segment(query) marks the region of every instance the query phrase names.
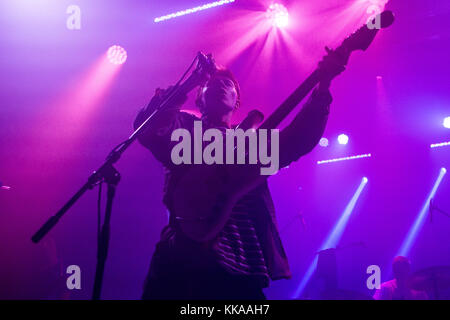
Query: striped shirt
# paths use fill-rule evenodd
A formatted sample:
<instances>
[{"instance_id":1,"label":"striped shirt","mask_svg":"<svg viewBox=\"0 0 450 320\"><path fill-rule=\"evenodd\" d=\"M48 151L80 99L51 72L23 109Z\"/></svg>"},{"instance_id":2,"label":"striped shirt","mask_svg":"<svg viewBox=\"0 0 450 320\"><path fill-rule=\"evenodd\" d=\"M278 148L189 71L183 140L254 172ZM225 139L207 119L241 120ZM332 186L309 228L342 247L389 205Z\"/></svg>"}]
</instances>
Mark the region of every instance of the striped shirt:
<instances>
[{"instance_id":1,"label":"striped shirt","mask_svg":"<svg viewBox=\"0 0 450 320\"><path fill-rule=\"evenodd\" d=\"M269 275L260 242L258 238L256 229L245 205L238 202L231 214L225 226L218 236L214 249L218 261L225 269L231 273L245 275L253 278L264 287L268 286L269 280Z\"/></svg>"}]
</instances>

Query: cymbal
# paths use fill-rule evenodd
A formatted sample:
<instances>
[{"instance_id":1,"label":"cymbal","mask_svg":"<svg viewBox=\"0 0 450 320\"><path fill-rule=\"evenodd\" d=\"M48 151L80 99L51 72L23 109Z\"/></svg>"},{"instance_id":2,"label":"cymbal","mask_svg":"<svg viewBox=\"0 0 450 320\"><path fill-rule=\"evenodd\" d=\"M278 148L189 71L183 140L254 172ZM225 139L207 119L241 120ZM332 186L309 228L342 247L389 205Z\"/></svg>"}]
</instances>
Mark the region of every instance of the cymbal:
<instances>
[{"instance_id":1,"label":"cymbal","mask_svg":"<svg viewBox=\"0 0 450 320\"><path fill-rule=\"evenodd\" d=\"M414 273L411 278L411 285L412 289L424 291L435 290L442 290L450 288L450 266L435 266L423 269L422 269Z\"/></svg>"}]
</instances>

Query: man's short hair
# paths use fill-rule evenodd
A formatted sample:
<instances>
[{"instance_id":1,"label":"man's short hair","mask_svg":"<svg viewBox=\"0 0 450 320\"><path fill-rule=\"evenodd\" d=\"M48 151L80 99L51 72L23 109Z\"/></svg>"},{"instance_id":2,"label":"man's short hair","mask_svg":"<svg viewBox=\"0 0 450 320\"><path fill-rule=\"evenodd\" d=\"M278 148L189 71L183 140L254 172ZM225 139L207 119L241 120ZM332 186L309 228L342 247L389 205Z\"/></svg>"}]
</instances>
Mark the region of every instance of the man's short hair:
<instances>
[{"instance_id":1,"label":"man's short hair","mask_svg":"<svg viewBox=\"0 0 450 320\"><path fill-rule=\"evenodd\" d=\"M396 256L394 259L392 264L392 268L394 276L395 277L404 275L410 271L410 263L409 259L403 256Z\"/></svg>"}]
</instances>

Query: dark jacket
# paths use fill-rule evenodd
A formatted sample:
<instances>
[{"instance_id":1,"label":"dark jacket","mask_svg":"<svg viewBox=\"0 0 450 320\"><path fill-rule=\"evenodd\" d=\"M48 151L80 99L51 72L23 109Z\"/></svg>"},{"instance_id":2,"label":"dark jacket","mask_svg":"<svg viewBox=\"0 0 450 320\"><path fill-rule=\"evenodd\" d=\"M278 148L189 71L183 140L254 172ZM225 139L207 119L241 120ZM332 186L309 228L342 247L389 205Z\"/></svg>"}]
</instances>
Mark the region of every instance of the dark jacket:
<instances>
[{"instance_id":1,"label":"dark jacket","mask_svg":"<svg viewBox=\"0 0 450 320\"><path fill-rule=\"evenodd\" d=\"M280 168L287 166L312 150L321 138L325 128L332 99L329 91L321 92L316 88L308 101L290 124L280 132ZM152 119L147 128L139 138L140 143L152 152L155 157L164 165L166 173L163 201L170 213L173 201L171 193L179 178L187 168L183 165L177 166L172 163L170 156L172 147L175 143L170 140L171 132L179 127L192 130L194 121L201 120L191 114L180 111L180 105L162 110ZM272 198L266 181L250 192L239 201L245 202L253 217L259 240L270 277L273 280L291 277L288 261L280 238ZM170 216L169 225L164 228L161 234L161 241L169 241L177 235L183 237L183 241L189 241L182 236L176 226L175 218ZM140 111L134 123L135 128L139 127L152 112L159 101L160 97L155 96L147 107Z\"/></svg>"}]
</instances>

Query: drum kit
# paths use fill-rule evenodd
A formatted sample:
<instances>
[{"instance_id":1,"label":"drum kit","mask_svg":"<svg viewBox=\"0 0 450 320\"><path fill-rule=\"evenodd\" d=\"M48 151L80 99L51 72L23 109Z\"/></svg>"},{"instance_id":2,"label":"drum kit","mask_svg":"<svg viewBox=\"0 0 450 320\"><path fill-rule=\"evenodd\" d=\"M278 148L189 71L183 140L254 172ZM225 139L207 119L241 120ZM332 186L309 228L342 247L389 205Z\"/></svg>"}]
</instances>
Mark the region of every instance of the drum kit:
<instances>
[{"instance_id":1,"label":"drum kit","mask_svg":"<svg viewBox=\"0 0 450 320\"><path fill-rule=\"evenodd\" d=\"M450 266L434 266L428 268L422 269L418 271L413 274L410 280L410 284L412 289L420 291L425 291L433 294L432 299L437 300L442 299L441 295L442 291L450 289ZM446 298L449 299L448 295Z\"/></svg>"},{"instance_id":2,"label":"drum kit","mask_svg":"<svg viewBox=\"0 0 450 320\"><path fill-rule=\"evenodd\" d=\"M429 298L435 300L446 299L450 299L450 266L432 266L420 270L412 274L409 281L410 290L423 291L429 293ZM343 290L339 289L334 291L333 292L333 299L342 300L369 300L373 298L357 291ZM433 199L431 199L429 208L430 209L430 218L434 210L450 218L450 214L434 205ZM333 250L324 250L318 253L320 259L320 255L325 256L328 251L335 254L336 249L343 249L341 248L337 248ZM348 247L354 246L353 244ZM445 295L441 294L445 292Z\"/></svg>"},{"instance_id":3,"label":"drum kit","mask_svg":"<svg viewBox=\"0 0 450 320\"><path fill-rule=\"evenodd\" d=\"M372 300L371 296L365 293L349 290L345 290L338 287L337 278L337 264L336 255L337 251L357 246L364 246L364 244L354 243L344 247L334 248L318 251L319 257L315 273L315 277L324 279L325 289L320 295L319 299L332 300ZM422 269L412 274L409 279L409 287L411 290L427 292L429 299L436 300L444 299L445 300L450 299L450 266L433 266Z\"/></svg>"},{"instance_id":4,"label":"drum kit","mask_svg":"<svg viewBox=\"0 0 450 320\"><path fill-rule=\"evenodd\" d=\"M422 269L411 275L410 282L410 288L413 290L427 292L430 300L450 299L448 291L450 288L450 266L435 266L423 269ZM328 291L322 293L319 299L330 300L373 300L370 295L358 291L339 289ZM447 294L442 295L443 291Z\"/></svg>"}]
</instances>

